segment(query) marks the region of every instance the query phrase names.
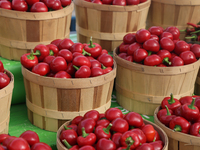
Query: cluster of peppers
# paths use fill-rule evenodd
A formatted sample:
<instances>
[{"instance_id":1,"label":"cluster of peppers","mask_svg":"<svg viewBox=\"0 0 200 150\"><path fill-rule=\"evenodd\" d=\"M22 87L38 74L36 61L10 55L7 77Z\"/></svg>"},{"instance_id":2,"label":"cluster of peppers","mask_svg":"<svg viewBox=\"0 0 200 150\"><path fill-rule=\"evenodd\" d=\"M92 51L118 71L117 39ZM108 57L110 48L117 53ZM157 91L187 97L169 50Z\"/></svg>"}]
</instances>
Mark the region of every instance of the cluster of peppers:
<instances>
[{"instance_id":1,"label":"cluster of peppers","mask_svg":"<svg viewBox=\"0 0 200 150\"><path fill-rule=\"evenodd\" d=\"M170 97L166 97L162 100L161 105L161 109L158 111L157 116L157 117L160 121L162 123L166 126L175 131L193 135L193 136L197 136L200 137L200 111L199 113L200 107L200 97L195 95L196 96L186 96L182 97L179 99L174 98L172 93Z\"/></svg>"},{"instance_id":2,"label":"cluster of peppers","mask_svg":"<svg viewBox=\"0 0 200 150\"><path fill-rule=\"evenodd\" d=\"M200 45L198 44L190 44L182 40L180 40L180 33L179 29L173 26L170 26L165 29L159 26L151 26L148 30L146 29L141 29L139 30L135 33L130 33L126 34L123 38L123 42L120 45L118 49L118 56L128 61L132 62L149 66L166 67L181 66L190 64L196 62L200 56Z\"/></svg>"},{"instance_id":3,"label":"cluster of peppers","mask_svg":"<svg viewBox=\"0 0 200 150\"><path fill-rule=\"evenodd\" d=\"M43 76L59 78L84 78L100 76L110 72L113 68L113 60L112 56L108 54L108 51L104 49L97 43L93 43L91 38L89 44L75 43L69 38L59 39L53 40L50 44L46 45L42 44L36 45L34 49L29 53L27 53L21 56L20 61L23 66L33 72L39 75Z\"/></svg>"},{"instance_id":4,"label":"cluster of peppers","mask_svg":"<svg viewBox=\"0 0 200 150\"><path fill-rule=\"evenodd\" d=\"M0 61L0 90L7 86L10 82L10 80L9 76L5 73L4 66L1 60Z\"/></svg>"},{"instance_id":5,"label":"cluster of peppers","mask_svg":"<svg viewBox=\"0 0 200 150\"><path fill-rule=\"evenodd\" d=\"M144 124L143 119L140 114L134 112L130 112L126 114L127 115L122 114L121 110L117 108L108 108L105 113L100 113L95 110L91 110L86 112L84 116L78 116L73 119L69 124L64 124L64 128L61 132L58 138L64 146L65 146L70 150L133 150L131 149L137 150L141 150L145 149L151 150L158 149L162 149L164 144L160 137L158 133L151 124Z\"/></svg>"}]
</instances>

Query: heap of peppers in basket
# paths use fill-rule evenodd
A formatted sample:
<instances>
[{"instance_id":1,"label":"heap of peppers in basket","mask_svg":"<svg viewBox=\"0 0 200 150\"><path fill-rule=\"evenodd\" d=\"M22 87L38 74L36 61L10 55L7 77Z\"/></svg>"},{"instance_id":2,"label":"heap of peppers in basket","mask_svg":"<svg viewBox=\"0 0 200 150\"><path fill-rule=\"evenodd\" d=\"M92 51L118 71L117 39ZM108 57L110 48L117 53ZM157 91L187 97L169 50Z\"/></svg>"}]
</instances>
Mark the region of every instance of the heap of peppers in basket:
<instances>
[{"instance_id":1,"label":"heap of peppers in basket","mask_svg":"<svg viewBox=\"0 0 200 150\"><path fill-rule=\"evenodd\" d=\"M46 45L42 44L37 45L33 50L33 52L22 55L20 59L21 63L24 67L37 74L43 76L59 78L82 78L95 77L109 73L113 68L113 60L112 56L108 54L108 51L104 49L97 43L93 43L91 38L89 44L75 43L69 38L59 39L53 40L50 44Z\"/></svg>"},{"instance_id":2,"label":"heap of peppers in basket","mask_svg":"<svg viewBox=\"0 0 200 150\"><path fill-rule=\"evenodd\" d=\"M158 120L166 126L175 131L193 135L193 136L197 136L200 137L200 111L199 113L200 107L200 96L186 96L182 97L179 99L174 98L172 93L170 97L166 97L162 100L161 105L161 109L158 111L157 116Z\"/></svg>"},{"instance_id":3,"label":"heap of peppers in basket","mask_svg":"<svg viewBox=\"0 0 200 150\"><path fill-rule=\"evenodd\" d=\"M58 138L60 139L61 143L65 146L70 150L128 150L142 150L146 149L151 150L162 150L164 144L161 139L158 133L151 124L144 124L143 119L140 114L134 112L130 112L126 114L122 114L121 110L117 108L108 108L105 113L100 113L95 110L91 110L87 112L82 116L78 116L73 119L69 124L65 123L64 128L61 132Z\"/></svg>"},{"instance_id":4,"label":"heap of peppers in basket","mask_svg":"<svg viewBox=\"0 0 200 150\"><path fill-rule=\"evenodd\" d=\"M4 67L2 62L0 59L0 90L7 86L10 82L10 78L9 77L6 73L4 69Z\"/></svg>"},{"instance_id":5,"label":"heap of peppers in basket","mask_svg":"<svg viewBox=\"0 0 200 150\"><path fill-rule=\"evenodd\" d=\"M126 34L123 38L123 42L119 47L119 51L118 56L126 60L140 64L151 66L164 67L181 66L193 63L197 61L197 60L200 56L200 45L196 44L189 44L184 41L179 39L180 33L179 29L175 27L171 26L164 29L162 27L158 26L153 26L148 29L141 29L139 30L135 33L130 33Z\"/></svg>"}]
</instances>

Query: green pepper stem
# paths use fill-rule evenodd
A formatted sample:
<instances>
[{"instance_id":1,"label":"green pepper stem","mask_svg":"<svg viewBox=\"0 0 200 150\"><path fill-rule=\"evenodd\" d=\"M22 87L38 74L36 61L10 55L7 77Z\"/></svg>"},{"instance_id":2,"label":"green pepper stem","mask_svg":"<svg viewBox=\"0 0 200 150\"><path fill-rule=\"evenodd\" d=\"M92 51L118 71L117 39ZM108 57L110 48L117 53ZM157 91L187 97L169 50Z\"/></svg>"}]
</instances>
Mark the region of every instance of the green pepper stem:
<instances>
[{"instance_id":1,"label":"green pepper stem","mask_svg":"<svg viewBox=\"0 0 200 150\"><path fill-rule=\"evenodd\" d=\"M175 125L174 130L175 131L181 132L182 130L181 126L179 125Z\"/></svg>"},{"instance_id":2,"label":"green pepper stem","mask_svg":"<svg viewBox=\"0 0 200 150\"><path fill-rule=\"evenodd\" d=\"M169 104L171 104L175 103L175 101L173 97L173 96L172 92L170 95L170 99L168 101Z\"/></svg>"},{"instance_id":3,"label":"green pepper stem","mask_svg":"<svg viewBox=\"0 0 200 150\"><path fill-rule=\"evenodd\" d=\"M166 106L168 105L165 105L167 112L167 116L170 116L171 114L169 111L168 107Z\"/></svg>"},{"instance_id":4,"label":"green pepper stem","mask_svg":"<svg viewBox=\"0 0 200 150\"><path fill-rule=\"evenodd\" d=\"M32 54L35 55L39 55L40 57L41 54L39 50L36 50L36 52Z\"/></svg>"},{"instance_id":5,"label":"green pepper stem","mask_svg":"<svg viewBox=\"0 0 200 150\"><path fill-rule=\"evenodd\" d=\"M73 128L70 128L65 125L64 126L65 131L66 130L71 129Z\"/></svg>"},{"instance_id":6,"label":"green pepper stem","mask_svg":"<svg viewBox=\"0 0 200 150\"><path fill-rule=\"evenodd\" d=\"M30 60L34 60L33 49L31 49L30 55L25 56Z\"/></svg>"},{"instance_id":7,"label":"green pepper stem","mask_svg":"<svg viewBox=\"0 0 200 150\"><path fill-rule=\"evenodd\" d=\"M90 134L87 134L84 127L82 127L82 137L84 137L84 138L88 136Z\"/></svg>"},{"instance_id":8,"label":"green pepper stem","mask_svg":"<svg viewBox=\"0 0 200 150\"><path fill-rule=\"evenodd\" d=\"M73 147L66 141L66 140L65 138L64 140L61 141L65 144L64 145L69 149Z\"/></svg>"},{"instance_id":9,"label":"green pepper stem","mask_svg":"<svg viewBox=\"0 0 200 150\"><path fill-rule=\"evenodd\" d=\"M169 61L169 57L165 57L163 60L163 63L168 63L166 64L171 65L171 62Z\"/></svg>"},{"instance_id":10,"label":"green pepper stem","mask_svg":"<svg viewBox=\"0 0 200 150\"><path fill-rule=\"evenodd\" d=\"M50 56L53 56L54 54L53 50L50 50L49 53Z\"/></svg>"},{"instance_id":11,"label":"green pepper stem","mask_svg":"<svg viewBox=\"0 0 200 150\"><path fill-rule=\"evenodd\" d=\"M148 55L149 57L152 53L152 51L148 51Z\"/></svg>"},{"instance_id":12,"label":"green pepper stem","mask_svg":"<svg viewBox=\"0 0 200 150\"><path fill-rule=\"evenodd\" d=\"M110 122L109 125L105 128L103 128L103 131L107 134L109 134L109 131L112 126L112 124Z\"/></svg>"},{"instance_id":13,"label":"green pepper stem","mask_svg":"<svg viewBox=\"0 0 200 150\"><path fill-rule=\"evenodd\" d=\"M192 101L190 105L188 105L188 108L195 110L197 108L194 107L195 99L196 98L192 98Z\"/></svg>"},{"instance_id":14,"label":"green pepper stem","mask_svg":"<svg viewBox=\"0 0 200 150\"><path fill-rule=\"evenodd\" d=\"M92 41L92 35L90 38L90 43L89 48L94 48L95 46Z\"/></svg>"},{"instance_id":15,"label":"green pepper stem","mask_svg":"<svg viewBox=\"0 0 200 150\"><path fill-rule=\"evenodd\" d=\"M121 149L124 150L130 150L130 146L132 145L128 145L126 149Z\"/></svg>"},{"instance_id":16,"label":"green pepper stem","mask_svg":"<svg viewBox=\"0 0 200 150\"><path fill-rule=\"evenodd\" d=\"M195 34L200 32L200 30L196 30L198 31L191 32L191 34Z\"/></svg>"},{"instance_id":17,"label":"green pepper stem","mask_svg":"<svg viewBox=\"0 0 200 150\"><path fill-rule=\"evenodd\" d=\"M101 63L102 69L106 69L108 67L106 67L102 64Z\"/></svg>"},{"instance_id":18,"label":"green pepper stem","mask_svg":"<svg viewBox=\"0 0 200 150\"><path fill-rule=\"evenodd\" d=\"M82 53L84 56L87 55L91 56L91 53L89 53L83 49L82 52Z\"/></svg>"},{"instance_id":19,"label":"green pepper stem","mask_svg":"<svg viewBox=\"0 0 200 150\"><path fill-rule=\"evenodd\" d=\"M189 37L185 37L185 39L197 39L197 35L193 34L193 35Z\"/></svg>"},{"instance_id":20,"label":"green pepper stem","mask_svg":"<svg viewBox=\"0 0 200 150\"><path fill-rule=\"evenodd\" d=\"M73 66L76 70L80 70L79 69L77 66L73 65Z\"/></svg>"},{"instance_id":21,"label":"green pepper stem","mask_svg":"<svg viewBox=\"0 0 200 150\"><path fill-rule=\"evenodd\" d=\"M127 145L133 145L134 141L132 138L133 137L128 137L128 139L127 137L125 141Z\"/></svg>"}]
</instances>

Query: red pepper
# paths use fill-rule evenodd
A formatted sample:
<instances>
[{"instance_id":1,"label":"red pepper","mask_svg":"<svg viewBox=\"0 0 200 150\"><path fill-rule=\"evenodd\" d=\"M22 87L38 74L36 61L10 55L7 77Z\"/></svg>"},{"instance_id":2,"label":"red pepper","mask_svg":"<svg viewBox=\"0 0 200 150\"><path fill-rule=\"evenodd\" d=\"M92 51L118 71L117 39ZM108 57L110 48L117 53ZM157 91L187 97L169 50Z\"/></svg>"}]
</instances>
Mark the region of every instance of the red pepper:
<instances>
[{"instance_id":1,"label":"red pepper","mask_svg":"<svg viewBox=\"0 0 200 150\"><path fill-rule=\"evenodd\" d=\"M179 55L182 59L183 60L185 65L193 63L197 61L195 54L191 51L185 51L183 52Z\"/></svg>"},{"instance_id":2,"label":"red pepper","mask_svg":"<svg viewBox=\"0 0 200 150\"><path fill-rule=\"evenodd\" d=\"M112 67L106 67L102 65L103 73L104 74L111 72L113 69Z\"/></svg>"},{"instance_id":3,"label":"red pepper","mask_svg":"<svg viewBox=\"0 0 200 150\"><path fill-rule=\"evenodd\" d=\"M165 31L172 33L173 37L174 40L178 40L180 36L180 32L178 28L174 26L170 26L166 28Z\"/></svg>"},{"instance_id":4,"label":"red pepper","mask_svg":"<svg viewBox=\"0 0 200 150\"><path fill-rule=\"evenodd\" d=\"M162 61L162 63L169 65L171 65L171 62L169 61L171 58L171 53L167 50L161 50L156 54L161 57Z\"/></svg>"},{"instance_id":5,"label":"red pepper","mask_svg":"<svg viewBox=\"0 0 200 150\"><path fill-rule=\"evenodd\" d=\"M144 133L141 129L137 128L129 130L137 134L139 138L140 142L140 145L144 143L146 143L146 137Z\"/></svg>"},{"instance_id":6,"label":"red pepper","mask_svg":"<svg viewBox=\"0 0 200 150\"><path fill-rule=\"evenodd\" d=\"M126 114L124 119L129 123L129 126L136 127L141 127L143 124L143 119L141 115L135 112L128 112L130 113Z\"/></svg>"},{"instance_id":7,"label":"red pepper","mask_svg":"<svg viewBox=\"0 0 200 150\"><path fill-rule=\"evenodd\" d=\"M62 130L62 131L59 137L60 141L63 141L65 139L69 144L73 146L74 145L76 145L78 136L75 130L71 129L67 129L69 130Z\"/></svg>"},{"instance_id":8,"label":"red pepper","mask_svg":"<svg viewBox=\"0 0 200 150\"><path fill-rule=\"evenodd\" d=\"M75 78L87 78L91 76L91 70L88 66L84 65L79 68L77 66L73 65L73 66L77 71L75 73Z\"/></svg>"},{"instance_id":9,"label":"red pepper","mask_svg":"<svg viewBox=\"0 0 200 150\"><path fill-rule=\"evenodd\" d=\"M178 116L182 116L181 113L181 109L182 105L180 106L174 110L174 115Z\"/></svg>"},{"instance_id":10,"label":"red pepper","mask_svg":"<svg viewBox=\"0 0 200 150\"><path fill-rule=\"evenodd\" d=\"M128 61L133 62L133 56L128 56L124 59Z\"/></svg>"},{"instance_id":11,"label":"red pepper","mask_svg":"<svg viewBox=\"0 0 200 150\"><path fill-rule=\"evenodd\" d=\"M200 97L194 97L195 99L195 104L194 104L200 111Z\"/></svg>"},{"instance_id":12,"label":"red pepper","mask_svg":"<svg viewBox=\"0 0 200 150\"><path fill-rule=\"evenodd\" d=\"M87 145L85 146L84 146L78 149L81 150L95 150L95 148L93 146Z\"/></svg>"},{"instance_id":13,"label":"red pepper","mask_svg":"<svg viewBox=\"0 0 200 150\"><path fill-rule=\"evenodd\" d=\"M146 137L147 142L151 142L154 141L155 135L156 133L154 127L150 124L146 124L142 129L142 130L144 133Z\"/></svg>"},{"instance_id":14,"label":"red pepper","mask_svg":"<svg viewBox=\"0 0 200 150\"><path fill-rule=\"evenodd\" d=\"M179 55L183 52L186 51L190 51L190 47L189 44L184 41L181 40L181 41L176 42L175 46L174 51L177 55Z\"/></svg>"},{"instance_id":15,"label":"red pepper","mask_svg":"<svg viewBox=\"0 0 200 150\"><path fill-rule=\"evenodd\" d=\"M166 97L162 100L161 105L162 108L166 108L164 107L166 106L173 111L178 107L181 105L181 104L178 99L174 98L173 99L173 95L171 92L170 97Z\"/></svg>"},{"instance_id":16,"label":"red pepper","mask_svg":"<svg viewBox=\"0 0 200 150\"><path fill-rule=\"evenodd\" d=\"M96 122L96 127L99 126L107 127L110 123L110 121L106 119L102 119L104 118L101 119Z\"/></svg>"},{"instance_id":17,"label":"red pepper","mask_svg":"<svg viewBox=\"0 0 200 150\"><path fill-rule=\"evenodd\" d=\"M195 99L194 97L191 104L186 104L182 105L181 109L182 113L181 113L183 117L189 121L195 122L198 118L199 116L199 111L198 107L194 106L195 100Z\"/></svg>"},{"instance_id":18,"label":"red pepper","mask_svg":"<svg viewBox=\"0 0 200 150\"><path fill-rule=\"evenodd\" d=\"M115 144L117 148L121 146L120 140L122 135L122 133L116 132L118 133L114 133L112 136L112 139L111 139Z\"/></svg>"},{"instance_id":19,"label":"red pepper","mask_svg":"<svg viewBox=\"0 0 200 150\"><path fill-rule=\"evenodd\" d=\"M148 51L154 52L158 52L160 50L160 46L159 42L153 39L150 39L146 40L143 44L143 48Z\"/></svg>"},{"instance_id":20,"label":"red pepper","mask_svg":"<svg viewBox=\"0 0 200 150\"><path fill-rule=\"evenodd\" d=\"M59 51L58 47L54 44L47 44L49 45L45 45L49 48L49 54L52 56L57 56L57 55Z\"/></svg>"},{"instance_id":21,"label":"red pepper","mask_svg":"<svg viewBox=\"0 0 200 150\"><path fill-rule=\"evenodd\" d=\"M127 53L128 49L128 48L130 45L131 44L127 44L121 43L119 47L119 52L122 53Z\"/></svg>"},{"instance_id":22,"label":"red pepper","mask_svg":"<svg viewBox=\"0 0 200 150\"><path fill-rule=\"evenodd\" d=\"M192 44L190 48L191 51L195 54L196 58L200 58L200 45L198 44Z\"/></svg>"},{"instance_id":23,"label":"red pepper","mask_svg":"<svg viewBox=\"0 0 200 150\"><path fill-rule=\"evenodd\" d=\"M186 104L187 103L191 104L192 100L193 97L191 96L183 96L185 97L181 97L179 100L179 101L181 104L182 105Z\"/></svg>"},{"instance_id":24,"label":"red pepper","mask_svg":"<svg viewBox=\"0 0 200 150\"><path fill-rule=\"evenodd\" d=\"M91 77L96 77L104 74L103 69L99 67L92 67L91 70Z\"/></svg>"},{"instance_id":25,"label":"red pepper","mask_svg":"<svg viewBox=\"0 0 200 150\"><path fill-rule=\"evenodd\" d=\"M98 60L94 59L92 59L90 60L91 64L91 68L96 67L100 67L101 69L101 64Z\"/></svg>"},{"instance_id":26,"label":"red pepper","mask_svg":"<svg viewBox=\"0 0 200 150\"><path fill-rule=\"evenodd\" d=\"M101 55L97 58L98 61L106 67L112 67L113 65L113 60L112 56L111 56L108 54L105 53Z\"/></svg>"},{"instance_id":27,"label":"red pepper","mask_svg":"<svg viewBox=\"0 0 200 150\"><path fill-rule=\"evenodd\" d=\"M75 124L71 124L67 126L65 124L64 127L65 130L71 129L75 130L77 133L77 125Z\"/></svg>"},{"instance_id":28,"label":"red pepper","mask_svg":"<svg viewBox=\"0 0 200 150\"><path fill-rule=\"evenodd\" d=\"M87 118L91 118L95 120L95 123L98 119L99 121L99 112L96 110L92 110L88 111L84 114L83 119Z\"/></svg>"},{"instance_id":29,"label":"red pepper","mask_svg":"<svg viewBox=\"0 0 200 150\"><path fill-rule=\"evenodd\" d=\"M86 128L82 127L82 134L83 135L79 136L78 135L77 142L80 147L87 145L92 145L96 142L96 138L97 139L95 134L93 133L88 133L88 135L85 131L85 129Z\"/></svg>"},{"instance_id":30,"label":"red pepper","mask_svg":"<svg viewBox=\"0 0 200 150\"><path fill-rule=\"evenodd\" d=\"M138 48L140 49L135 50L135 52L133 54L133 59L134 61L140 63L138 62L142 62L148 55L148 52L144 49Z\"/></svg>"},{"instance_id":31,"label":"red pepper","mask_svg":"<svg viewBox=\"0 0 200 150\"><path fill-rule=\"evenodd\" d=\"M110 140L103 138L99 140L96 145L96 150L116 150L116 146L114 142Z\"/></svg>"},{"instance_id":32,"label":"red pepper","mask_svg":"<svg viewBox=\"0 0 200 150\"><path fill-rule=\"evenodd\" d=\"M197 123L192 124L190 128L190 134L196 136L200 137L200 122L195 122Z\"/></svg>"},{"instance_id":33,"label":"red pepper","mask_svg":"<svg viewBox=\"0 0 200 150\"><path fill-rule=\"evenodd\" d=\"M145 143L141 145L136 148L135 150L154 150L154 147L149 143Z\"/></svg>"},{"instance_id":34,"label":"red pepper","mask_svg":"<svg viewBox=\"0 0 200 150\"><path fill-rule=\"evenodd\" d=\"M144 60L144 65L150 66L154 66L158 65L162 63L162 59L160 58L161 57L156 54L151 54L153 55L147 56Z\"/></svg>"},{"instance_id":35,"label":"red pepper","mask_svg":"<svg viewBox=\"0 0 200 150\"><path fill-rule=\"evenodd\" d=\"M70 51L73 53L77 52L82 54L85 55L91 56L91 54L87 52L83 49L84 47L85 46L81 43L75 43L70 47Z\"/></svg>"},{"instance_id":36,"label":"red pepper","mask_svg":"<svg viewBox=\"0 0 200 150\"><path fill-rule=\"evenodd\" d=\"M70 51L66 49L64 49L60 50L57 54L57 56L59 56L63 57L66 61L68 63L72 62L73 58L73 56L71 52L72 51Z\"/></svg>"},{"instance_id":37,"label":"red pepper","mask_svg":"<svg viewBox=\"0 0 200 150\"><path fill-rule=\"evenodd\" d=\"M33 53L25 53L27 54L23 54L20 58L20 61L22 65L26 68L31 70L32 69L34 65L38 64L38 60L37 56L34 56ZM1 71L5 69L1 69L0 72L3 72Z\"/></svg>"},{"instance_id":38,"label":"red pepper","mask_svg":"<svg viewBox=\"0 0 200 150\"><path fill-rule=\"evenodd\" d=\"M184 65L184 61L182 60L183 59L178 56L174 56L171 60L171 65L169 66L183 66Z\"/></svg>"},{"instance_id":39,"label":"red pepper","mask_svg":"<svg viewBox=\"0 0 200 150\"><path fill-rule=\"evenodd\" d=\"M0 61L0 72L4 72L4 66L1 60Z\"/></svg>"},{"instance_id":40,"label":"red pepper","mask_svg":"<svg viewBox=\"0 0 200 150\"><path fill-rule=\"evenodd\" d=\"M72 150L79 150L79 149L78 145L71 146L66 140L65 138L63 141L62 139L62 141L67 149Z\"/></svg>"},{"instance_id":41,"label":"red pepper","mask_svg":"<svg viewBox=\"0 0 200 150\"><path fill-rule=\"evenodd\" d=\"M69 74L65 71L61 71L57 72L54 76L56 78L63 78L68 79L66 78L71 78L71 75Z\"/></svg>"},{"instance_id":42,"label":"red pepper","mask_svg":"<svg viewBox=\"0 0 200 150\"><path fill-rule=\"evenodd\" d=\"M56 73L60 71L65 71L67 68L67 64L66 60L62 57L60 56L55 57L53 60L52 60L50 64L50 68L53 73Z\"/></svg>"},{"instance_id":43,"label":"red pepper","mask_svg":"<svg viewBox=\"0 0 200 150\"><path fill-rule=\"evenodd\" d=\"M87 119L83 119L78 125L78 130L77 131L78 135L82 135L82 127L84 127L87 134L88 133L92 133L94 130L96 123L94 120L95 119L89 118L85 118Z\"/></svg>"},{"instance_id":44,"label":"red pepper","mask_svg":"<svg viewBox=\"0 0 200 150\"><path fill-rule=\"evenodd\" d=\"M169 126L169 128L175 131L185 133L187 133L185 134L189 133L190 127L191 126L189 122L184 118L180 116L178 116L174 118L170 121Z\"/></svg>"},{"instance_id":45,"label":"red pepper","mask_svg":"<svg viewBox=\"0 0 200 150\"><path fill-rule=\"evenodd\" d=\"M2 144L3 140L10 136L10 135L3 133L1 133L0 136L0 144Z\"/></svg>"},{"instance_id":46,"label":"red pepper","mask_svg":"<svg viewBox=\"0 0 200 150\"><path fill-rule=\"evenodd\" d=\"M46 45L42 44L40 44L36 46L33 50L34 54L33 52L33 55L37 55L39 61L43 61L44 58L50 54L49 49Z\"/></svg>"},{"instance_id":47,"label":"red pepper","mask_svg":"<svg viewBox=\"0 0 200 150\"><path fill-rule=\"evenodd\" d=\"M142 47L142 45L136 42L132 44L128 47L127 54L127 55L132 56L134 52L135 51L140 48Z\"/></svg>"},{"instance_id":48,"label":"red pepper","mask_svg":"<svg viewBox=\"0 0 200 150\"><path fill-rule=\"evenodd\" d=\"M96 127L94 132L97 138L97 141L102 138L104 138L109 139L111 136L110 129L112 126L111 122L107 127L99 126Z\"/></svg>"},{"instance_id":49,"label":"red pepper","mask_svg":"<svg viewBox=\"0 0 200 150\"><path fill-rule=\"evenodd\" d=\"M136 42L135 35L135 33L127 33L123 38L124 45L125 44L131 44L135 42Z\"/></svg>"},{"instance_id":50,"label":"red pepper","mask_svg":"<svg viewBox=\"0 0 200 150\"><path fill-rule=\"evenodd\" d=\"M128 131L129 127L129 125L127 121L125 119L121 118L117 118L115 119L111 122L112 124L111 130L115 132L117 132L124 133L124 132Z\"/></svg>"},{"instance_id":51,"label":"red pepper","mask_svg":"<svg viewBox=\"0 0 200 150\"><path fill-rule=\"evenodd\" d=\"M148 143L151 144L154 148L154 150L162 150L164 145L164 143L160 140L157 141Z\"/></svg>"},{"instance_id":52,"label":"red pepper","mask_svg":"<svg viewBox=\"0 0 200 150\"><path fill-rule=\"evenodd\" d=\"M160 36L163 32L163 28L159 26L152 26L148 29L152 35L155 35Z\"/></svg>"},{"instance_id":53,"label":"red pepper","mask_svg":"<svg viewBox=\"0 0 200 150\"><path fill-rule=\"evenodd\" d=\"M85 65L89 67L90 68L91 67L91 63L89 59L87 57L83 56L79 55L81 56L77 56L73 59L72 63L74 63L72 64L78 67Z\"/></svg>"},{"instance_id":54,"label":"red pepper","mask_svg":"<svg viewBox=\"0 0 200 150\"><path fill-rule=\"evenodd\" d=\"M135 133L131 131L126 131L126 132L122 134L122 136L120 140L122 146L126 146L130 145L130 148L133 149L134 149L140 145L140 141L138 135Z\"/></svg>"},{"instance_id":55,"label":"red pepper","mask_svg":"<svg viewBox=\"0 0 200 150\"><path fill-rule=\"evenodd\" d=\"M123 116L122 111L120 109L116 108L110 108L106 110L105 115L106 119L109 119L107 120L112 121L117 118L122 118Z\"/></svg>"},{"instance_id":56,"label":"red pepper","mask_svg":"<svg viewBox=\"0 0 200 150\"><path fill-rule=\"evenodd\" d=\"M148 30L144 29L141 29L137 31L136 34L136 41L139 43L143 43L150 38L151 34Z\"/></svg>"},{"instance_id":57,"label":"red pepper","mask_svg":"<svg viewBox=\"0 0 200 150\"><path fill-rule=\"evenodd\" d=\"M188 22L187 25L189 25L195 28L200 28L200 25Z\"/></svg>"},{"instance_id":58,"label":"red pepper","mask_svg":"<svg viewBox=\"0 0 200 150\"><path fill-rule=\"evenodd\" d=\"M83 116L76 116L76 117L72 119L71 124L76 124L77 125L83 120Z\"/></svg>"},{"instance_id":59,"label":"red pepper","mask_svg":"<svg viewBox=\"0 0 200 150\"><path fill-rule=\"evenodd\" d=\"M167 51L172 52L174 50L175 46L175 45L174 41L167 37L162 37L164 38L160 39L160 44L162 49L169 50Z\"/></svg>"},{"instance_id":60,"label":"red pepper","mask_svg":"<svg viewBox=\"0 0 200 150\"><path fill-rule=\"evenodd\" d=\"M173 36L172 33L168 32L164 31L166 32L164 32L160 35L160 39L164 38L162 37L167 37L171 39L172 40L173 40Z\"/></svg>"},{"instance_id":61,"label":"red pepper","mask_svg":"<svg viewBox=\"0 0 200 150\"><path fill-rule=\"evenodd\" d=\"M49 64L48 64L44 62L41 62L39 63L34 66L33 65L32 72L37 74L43 76L47 75L50 71L50 69Z\"/></svg>"},{"instance_id":62,"label":"red pepper","mask_svg":"<svg viewBox=\"0 0 200 150\"><path fill-rule=\"evenodd\" d=\"M61 40L58 45L59 50L64 49L68 49L69 51L71 47L74 43L71 39L67 38L66 38L62 40Z\"/></svg>"}]
</instances>

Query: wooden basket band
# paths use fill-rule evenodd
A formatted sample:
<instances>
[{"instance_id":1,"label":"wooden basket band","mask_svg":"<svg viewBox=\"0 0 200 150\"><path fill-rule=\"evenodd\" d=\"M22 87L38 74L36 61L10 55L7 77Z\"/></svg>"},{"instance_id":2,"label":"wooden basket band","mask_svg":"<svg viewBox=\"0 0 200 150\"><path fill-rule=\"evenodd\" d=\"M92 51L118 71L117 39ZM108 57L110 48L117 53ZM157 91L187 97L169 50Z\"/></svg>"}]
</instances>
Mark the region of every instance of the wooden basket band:
<instances>
[{"instance_id":1,"label":"wooden basket band","mask_svg":"<svg viewBox=\"0 0 200 150\"><path fill-rule=\"evenodd\" d=\"M121 88L116 82L115 85L116 91L122 95L126 96L126 97L137 101L148 102L146 103L160 104L161 102L166 96L156 96L152 95L142 94L135 92L125 89ZM183 96L192 95L194 90L194 86L193 88L186 92L187 93L182 93L181 96ZM180 95L174 95L175 99L177 97L180 97Z\"/></svg>"},{"instance_id":2,"label":"wooden basket band","mask_svg":"<svg viewBox=\"0 0 200 150\"><path fill-rule=\"evenodd\" d=\"M151 3L151 0L147 0L146 2L136 5L129 6L125 6L109 5L101 5L93 3L88 2L81 0L74 0L74 4L79 6L88 8L97 10L106 11L124 12L125 11L140 11L144 9L149 7Z\"/></svg>"},{"instance_id":3,"label":"wooden basket band","mask_svg":"<svg viewBox=\"0 0 200 150\"><path fill-rule=\"evenodd\" d=\"M200 1L198 0L152 0L152 2L157 2L166 4L177 5L200 5Z\"/></svg>"},{"instance_id":4,"label":"wooden basket band","mask_svg":"<svg viewBox=\"0 0 200 150\"><path fill-rule=\"evenodd\" d=\"M80 112L74 111L61 111L46 109L38 106L32 103L27 99L29 98L26 98L26 104L28 108L29 109L33 112L37 114L42 116L56 119L65 120L70 120L68 119L73 118L80 115L83 115L88 111L90 110L82 111L78 111ZM111 103L111 98L106 104L102 105L102 106L95 109L94 110L100 111L105 110L105 111L110 107Z\"/></svg>"},{"instance_id":5,"label":"wooden basket band","mask_svg":"<svg viewBox=\"0 0 200 150\"><path fill-rule=\"evenodd\" d=\"M0 122L0 133L4 132L5 129L8 128L9 124L10 117L10 113L8 113L8 115L4 121Z\"/></svg>"},{"instance_id":6,"label":"wooden basket band","mask_svg":"<svg viewBox=\"0 0 200 150\"><path fill-rule=\"evenodd\" d=\"M43 42L45 41L39 42L41 41L36 42L32 42L20 41L13 40L2 38L4 37L0 37L0 44L5 46L10 47L21 49L33 49L36 45L40 44L44 44L46 45L50 43L52 41L47 41ZM67 37L60 37L60 39L63 39L69 37L70 33L69 31L66 36Z\"/></svg>"},{"instance_id":7,"label":"wooden basket band","mask_svg":"<svg viewBox=\"0 0 200 150\"><path fill-rule=\"evenodd\" d=\"M200 77L198 76L197 75L196 82L196 83L200 85Z\"/></svg>"},{"instance_id":8,"label":"wooden basket band","mask_svg":"<svg viewBox=\"0 0 200 150\"><path fill-rule=\"evenodd\" d=\"M73 1L70 5L62 9L56 11L44 12L37 13L27 12L23 12L11 10L7 10L7 9L0 8L0 16L2 16L6 17L19 19L24 20L48 20L57 18L61 18L66 16L71 13L72 13L73 9L74 11L74 6Z\"/></svg>"},{"instance_id":9,"label":"wooden basket band","mask_svg":"<svg viewBox=\"0 0 200 150\"><path fill-rule=\"evenodd\" d=\"M85 29L81 27L77 24L76 25L76 31L80 34L87 37L91 37L92 35L92 38L102 40L107 40L111 41L109 40L113 41L112 40L116 41L117 40L122 41L122 40L125 34L126 36L127 32L121 33L108 33L102 32L91 30ZM144 26L140 28L145 28L145 26ZM134 33L133 31L132 33Z\"/></svg>"}]
</instances>

